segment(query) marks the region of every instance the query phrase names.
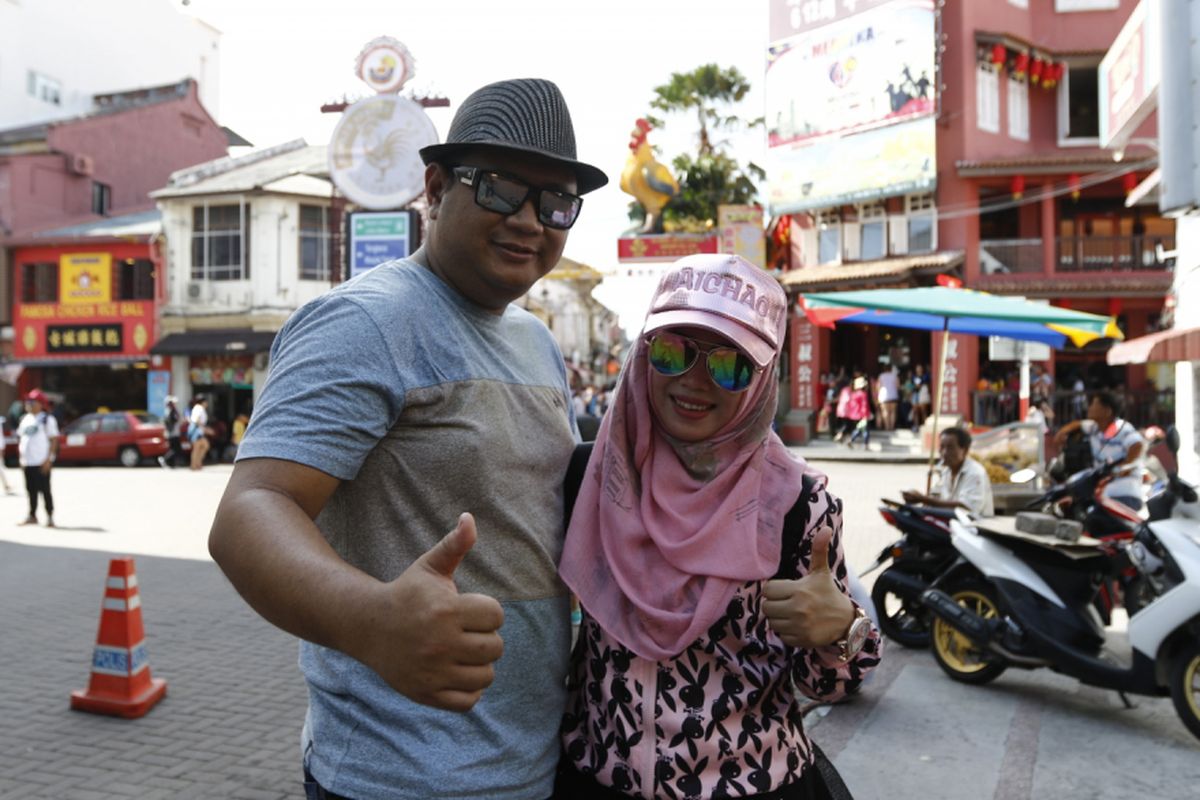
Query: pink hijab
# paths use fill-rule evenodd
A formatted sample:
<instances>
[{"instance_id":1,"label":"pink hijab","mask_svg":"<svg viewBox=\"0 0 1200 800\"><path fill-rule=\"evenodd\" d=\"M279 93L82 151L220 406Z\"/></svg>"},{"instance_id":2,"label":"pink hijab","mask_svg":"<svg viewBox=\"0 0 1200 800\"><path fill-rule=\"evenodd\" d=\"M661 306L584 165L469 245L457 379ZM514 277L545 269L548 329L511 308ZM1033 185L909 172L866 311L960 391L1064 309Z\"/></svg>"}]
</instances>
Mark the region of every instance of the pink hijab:
<instances>
[{"instance_id":1,"label":"pink hijab","mask_svg":"<svg viewBox=\"0 0 1200 800\"><path fill-rule=\"evenodd\" d=\"M782 319L768 366L757 374L733 419L709 441L688 444L668 437L655 422L648 391L650 369L644 337L640 337L620 376L615 399L601 424L568 530L559 572L585 608L610 636L641 657L663 661L679 654L723 615L731 598L742 583L770 578L779 567L783 518L799 497L805 463L791 454L771 428L778 391L775 369L782 343ZM728 318L707 326L693 301L690 323L728 333ZM763 271L741 262L761 276Z\"/></svg>"}]
</instances>

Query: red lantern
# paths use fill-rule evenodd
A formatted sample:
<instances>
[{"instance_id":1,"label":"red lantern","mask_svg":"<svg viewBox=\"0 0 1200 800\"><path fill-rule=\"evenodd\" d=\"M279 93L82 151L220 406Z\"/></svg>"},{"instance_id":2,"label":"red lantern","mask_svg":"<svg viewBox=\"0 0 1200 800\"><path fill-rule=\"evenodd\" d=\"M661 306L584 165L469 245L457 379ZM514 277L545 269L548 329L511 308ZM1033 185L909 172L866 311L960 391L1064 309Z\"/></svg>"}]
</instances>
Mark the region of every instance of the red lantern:
<instances>
[{"instance_id":1,"label":"red lantern","mask_svg":"<svg viewBox=\"0 0 1200 800\"><path fill-rule=\"evenodd\" d=\"M1011 186L1010 186L1013 199L1018 200L1022 198L1026 187L1026 180L1024 175L1014 175L1011 180Z\"/></svg>"},{"instance_id":2,"label":"red lantern","mask_svg":"<svg viewBox=\"0 0 1200 800\"><path fill-rule=\"evenodd\" d=\"M1045 67L1045 63L1040 57L1034 57L1030 69L1030 82L1034 85L1038 85L1042 77Z\"/></svg>"},{"instance_id":3,"label":"red lantern","mask_svg":"<svg viewBox=\"0 0 1200 800\"><path fill-rule=\"evenodd\" d=\"M1002 68L1007 56L1006 50L1003 44L998 43L993 46L991 53L991 60L994 65L999 68Z\"/></svg>"},{"instance_id":4,"label":"red lantern","mask_svg":"<svg viewBox=\"0 0 1200 800\"><path fill-rule=\"evenodd\" d=\"M1055 87L1061 78L1064 72L1064 64L1060 62L1058 63L1048 63L1044 71L1043 78L1043 88L1047 89L1051 89Z\"/></svg>"},{"instance_id":5,"label":"red lantern","mask_svg":"<svg viewBox=\"0 0 1200 800\"><path fill-rule=\"evenodd\" d=\"M1024 78L1029 66L1029 53L1021 52L1016 55L1014 60L1013 71L1014 76L1018 78Z\"/></svg>"},{"instance_id":6,"label":"red lantern","mask_svg":"<svg viewBox=\"0 0 1200 800\"><path fill-rule=\"evenodd\" d=\"M1137 188L1139 181L1136 174L1137 173L1129 172L1122 175L1122 187L1127 198Z\"/></svg>"},{"instance_id":7,"label":"red lantern","mask_svg":"<svg viewBox=\"0 0 1200 800\"><path fill-rule=\"evenodd\" d=\"M1077 202L1081 194L1081 177L1077 174L1073 173L1068 176L1068 188L1069 186L1071 199Z\"/></svg>"}]
</instances>

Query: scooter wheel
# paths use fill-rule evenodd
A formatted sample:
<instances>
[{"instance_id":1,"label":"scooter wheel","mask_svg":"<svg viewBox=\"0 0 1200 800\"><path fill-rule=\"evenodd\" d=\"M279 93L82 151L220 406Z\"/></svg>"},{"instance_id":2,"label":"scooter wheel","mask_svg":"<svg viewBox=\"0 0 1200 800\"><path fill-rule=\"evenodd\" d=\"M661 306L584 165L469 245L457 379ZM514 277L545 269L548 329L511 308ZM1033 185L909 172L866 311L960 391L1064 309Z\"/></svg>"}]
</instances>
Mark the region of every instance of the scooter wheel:
<instances>
[{"instance_id":1,"label":"scooter wheel","mask_svg":"<svg viewBox=\"0 0 1200 800\"><path fill-rule=\"evenodd\" d=\"M931 628L931 641L933 654L938 664L947 675L957 681L974 685L986 684L998 678L1007 668L1007 664L1001 657L982 648L965 635L943 620L935 616ZM986 619L998 618L1000 614L993 588L984 581L976 579L964 579L941 587L961 606Z\"/></svg>"},{"instance_id":2,"label":"scooter wheel","mask_svg":"<svg viewBox=\"0 0 1200 800\"><path fill-rule=\"evenodd\" d=\"M1200 642L1192 641L1183 647L1172 659L1170 671L1170 693L1177 712L1183 722L1192 734L1200 739Z\"/></svg>"},{"instance_id":3,"label":"scooter wheel","mask_svg":"<svg viewBox=\"0 0 1200 800\"><path fill-rule=\"evenodd\" d=\"M892 570L890 567L878 576L872 588L871 597L877 611L880 629L887 637L905 647L917 649L928 647L930 642L929 619L930 613L915 599L907 599L897 592L897 583L892 577Z\"/></svg>"}]
</instances>

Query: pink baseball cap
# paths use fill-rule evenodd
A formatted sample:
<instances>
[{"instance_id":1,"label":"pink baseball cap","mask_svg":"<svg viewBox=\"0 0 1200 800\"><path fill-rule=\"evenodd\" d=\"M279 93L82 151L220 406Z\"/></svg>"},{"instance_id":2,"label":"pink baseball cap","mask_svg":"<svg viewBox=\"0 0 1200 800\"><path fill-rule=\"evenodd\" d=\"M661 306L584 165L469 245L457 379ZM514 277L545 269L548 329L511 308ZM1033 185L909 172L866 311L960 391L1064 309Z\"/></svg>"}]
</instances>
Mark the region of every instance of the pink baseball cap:
<instances>
[{"instance_id":1,"label":"pink baseball cap","mask_svg":"<svg viewBox=\"0 0 1200 800\"><path fill-rule=\"evenodd\" d=\"M662 278L655 292L642 334L669 327L693 326L710 330L727 338L748 354L759 367L767 367L781 350L785 331L787 302L786 294L774 277L737 255L723 254L698 254L678 259Z\"/></svg>"}]
</instances>

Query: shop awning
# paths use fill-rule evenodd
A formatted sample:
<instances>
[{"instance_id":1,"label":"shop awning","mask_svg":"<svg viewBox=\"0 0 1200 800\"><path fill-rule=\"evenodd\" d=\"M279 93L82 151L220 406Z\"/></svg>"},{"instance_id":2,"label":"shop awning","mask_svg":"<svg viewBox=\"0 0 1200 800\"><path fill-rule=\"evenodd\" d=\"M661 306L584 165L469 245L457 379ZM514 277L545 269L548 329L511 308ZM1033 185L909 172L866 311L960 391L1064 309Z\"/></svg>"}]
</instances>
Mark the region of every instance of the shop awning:
<instances>
[{"instance_id":1,"label":"shop awning","mask_svg":"<svg viewBox=\"0 0 1200 800\"><path fill-rule=\"evenodd\" d=\"M1200 327L1178 329L1170 329L1150 334L1113 345L1107 352L1107 362L1111 365L1133 364L1151 362L1200 361Z\"/></svg>"},{"instance_id":2,"label":"shop awning","mask_svg":"<svg viewBox=\"0 0 1200 800\"><path fill-rule=\"evenodd\" d=\"M151 348L150 353L158 355L179 355L184 356L222 354L253 354L269 351L275 337L275 331L256 331L248 329L225 329L223 330L201 330L170 334L164 337Z\"/></svg>"},{"instance_id":3,"label":"shop awning","mask_svg":"<svg viewBox=\"0 0 1200 800\"><path fill-rule=\"evenodd\" d=\"M912 256L843 264L806 267L785 272L779 279L786 291L813 291L827 288L836 289L858 288L864 285L890 285L901 284L914 278L939 274L954 269L964 261L964 255L960 250Z\"/></svg>"}]
</instances>

